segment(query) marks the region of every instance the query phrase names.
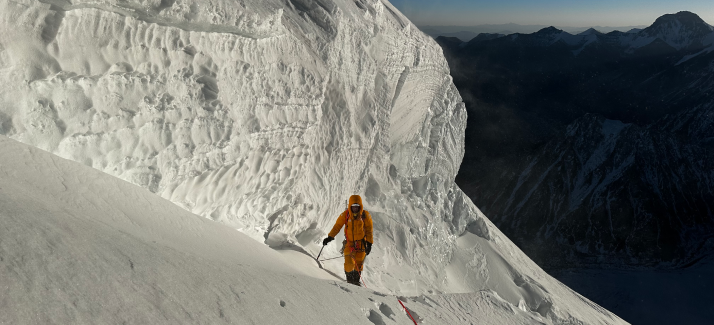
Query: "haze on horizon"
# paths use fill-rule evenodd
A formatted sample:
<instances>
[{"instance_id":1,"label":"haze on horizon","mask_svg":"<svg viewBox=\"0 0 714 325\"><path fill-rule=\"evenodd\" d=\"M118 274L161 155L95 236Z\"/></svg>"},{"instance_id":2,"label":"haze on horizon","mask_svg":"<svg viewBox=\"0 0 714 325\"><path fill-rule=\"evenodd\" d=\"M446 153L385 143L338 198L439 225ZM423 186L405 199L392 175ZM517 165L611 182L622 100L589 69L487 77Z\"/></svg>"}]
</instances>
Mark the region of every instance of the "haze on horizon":
<instances>
[{"instance_id":1,"label":"haze on horizon","mask_svg":"<svg viewBox=\"0 0 714 325\"><path fill-rule=\"evenodd\" d=\"M711 0L603 0L599 1L581 0L542 0L538 1L516 0L389 0L417 26L471 26L491 24L547 25L579 27L602 26L623 26L650 25L661 15L682 11L690 11L698 15L709 24L714 24L714 5Z\"/></svg>"}]
</instances>

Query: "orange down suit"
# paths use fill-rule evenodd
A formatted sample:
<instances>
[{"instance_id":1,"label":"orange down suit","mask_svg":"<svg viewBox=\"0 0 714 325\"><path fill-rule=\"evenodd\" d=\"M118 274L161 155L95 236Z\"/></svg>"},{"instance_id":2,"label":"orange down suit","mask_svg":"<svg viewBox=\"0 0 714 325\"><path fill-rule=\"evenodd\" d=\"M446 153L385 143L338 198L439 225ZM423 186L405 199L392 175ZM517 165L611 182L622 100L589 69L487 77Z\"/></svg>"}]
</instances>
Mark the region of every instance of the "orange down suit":
<instances>
[{"instance_id":1,"label":"orange down suit","mask_svg":"<svg viewBox=\"0 0 714 325\"><path fill-rule=\"evenodd\" d=\"M348 209L341 214L330 232L329 236L334 238L345 225L345 236L347 240L343 254L345 258L344 268L346 272L350 272L356 270L362 273L364 260L366 255L363 240L373 243L373 223L370 213L364 210L360 195L352 195L349 199ZM349 208L354 203L360 204L360 212L353 215Z\"/></svg>"}]
</instances>

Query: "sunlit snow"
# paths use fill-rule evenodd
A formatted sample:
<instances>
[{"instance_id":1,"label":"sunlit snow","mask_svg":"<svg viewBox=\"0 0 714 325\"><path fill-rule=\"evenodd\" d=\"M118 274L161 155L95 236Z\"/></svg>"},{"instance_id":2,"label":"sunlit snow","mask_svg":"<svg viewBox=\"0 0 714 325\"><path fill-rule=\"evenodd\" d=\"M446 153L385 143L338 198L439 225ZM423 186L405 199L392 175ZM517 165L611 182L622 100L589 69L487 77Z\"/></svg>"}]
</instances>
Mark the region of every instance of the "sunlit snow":
<instances>
[{"instance_id":1,"label":"sunlit snow","mask_svg":"<svg viewBox=\"0 0 714 325\"><path fill-rule=\"evenodd\" d=\"M96 297L117 308L105 319L111 321L137 316L132 322L151 321L170 307L172 316L182 308L198 311L188 314L202 320L204 304L219 305L225 316L242 296L231 291L247 286L262 298L249 303L256 321L263 322L271 305L279 306L280 294L306 300L303 305L285 300L286 307L301 310L304 323L321 323L307 313L318 305L343 305L336 296L346 285L329 279L307 255L318 255L320 242L352 193L362 195L375 223L375 246L366 263L365 278L372 291L411 296L469 292L470 307L454 308L455 295L440 295L414 309L424 320L444 312L428 308L452 308L463 323L488 303L525 322L609 324L623 321L548 276L498 231L453 182L463 155L466 113L440 48L387 2L374 0L346 1L261 0L231 1L120 1L0 0L0 76L5 80L0 91L0 133L136 184L191 212L222 223L218 225L175 209L147 192L125 189L116 181L78 167L51 167L60 160L26 149L12 149L27 155L8 168L13 156L4 153L3 173L14 186L2 198L16 208L2 213L32 215L34 219L2 218L36 237L32 240L48 250L34 252L34 264L26 268L30 288L12 279L14 290L28 305L38 298L35 279L46 279L62 302L42 306L48 316L72 303L72 297L83 297L71 316L91 322L97 312ZM103 283L102 275L132 281L130 273L112 273L132 256L162 271L135 278L141 283L125 288L116 282ZM360 297L374 299L373 306L334 317L360 316L375 323L392 321L384 310L398 311L391 297L374 298L366 290ZM57 248L70 255L57 255L59 268L41 264ZM331 273L342 277L341 260L323 263ZM74 179L75 193L60 194L66 176ZM228 272L243 263L267 266L234 273ZM326 247L322 256L338 256L338 244ZM147 301L128 306L122 301L136 295ZM257 242L248 242L236 229L278 251L271 251ZM11 245L6 254L24 254L23 246ZM64 260L80 256L87 267ZM105 294L110 287L122 291L114 298ZM262 276L269 269L257 287L249 277ZM297 281L295 274L319 278ZM31 191L25 200L14 191ZM386 309L376 301L391 301ZM235 288L220 285L233 280Z\"/></svg>"}]
</instances>

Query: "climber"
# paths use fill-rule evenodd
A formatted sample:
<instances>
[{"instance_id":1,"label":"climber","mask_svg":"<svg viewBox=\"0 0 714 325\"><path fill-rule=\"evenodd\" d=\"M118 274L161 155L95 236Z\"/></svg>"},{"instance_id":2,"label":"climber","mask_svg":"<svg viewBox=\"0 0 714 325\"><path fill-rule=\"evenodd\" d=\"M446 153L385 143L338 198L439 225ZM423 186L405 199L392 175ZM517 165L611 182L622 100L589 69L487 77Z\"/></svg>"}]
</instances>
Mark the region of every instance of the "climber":
<instances>
[{"instance_id":1,"label":"climber","mask_svg":"<svg viewBox=\"0 0 714 325\"><path fill-rule=\"evenodd\" d=\"M373 242L373 225L370 213L364 210L360 195L352 195L349 199L348 208L338 218L334 226L328 235L323 241L323 246L331 242L345 224L345 239L343 242L343 254L345 258L344 268L346 276L347 282L360 287L361 274L365 257L371 252Z\"/></svg>"}]
</instances>

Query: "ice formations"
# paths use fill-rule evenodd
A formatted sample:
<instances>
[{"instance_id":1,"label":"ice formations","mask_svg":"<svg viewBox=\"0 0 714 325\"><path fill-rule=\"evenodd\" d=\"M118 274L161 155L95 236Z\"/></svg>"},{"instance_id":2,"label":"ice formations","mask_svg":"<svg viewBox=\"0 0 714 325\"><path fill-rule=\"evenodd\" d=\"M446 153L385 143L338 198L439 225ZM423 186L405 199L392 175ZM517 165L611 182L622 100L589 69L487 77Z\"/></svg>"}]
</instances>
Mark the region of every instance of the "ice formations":
<instances>
[{"instance_id":1,"label":"ice formations","mask_svg":"<svg viewBox=\"0 0 714 325\"><path fill-rule=\"evenodd\" d=\"M466 113L438 44L417 29L385 0L339 1L321 0L169 1L130 1L0 0L0 75L5 82L0 91L0 133L137 184L192 212L231 226L272 247L314 251L351 193L362 194L375 221L376 245L366 267L372 288L402 294L474 291L492 289L513 305L557 322L575 320L591 323L620 322L605 311L589 307L588 302L544 273L490 223L453 182L462 159ZM334 244L323 251L326 257L338 255ZM340 274L341 261L326 266Z\"/></svg>"},{"instance_id":2,"label":"ice formations","mask_svg":"<svg viewBox=\"0 0 714 325\"><path fill-rule=\"evenodd\" d=\"M226 226L192 214L142 188L79 164L0 136L0 286L3 290L3 299L0 305L0 322L10 324L359 324L371 325L380 322L390 325L412 323L395 297L341 282L317 267L296 265L285 252L278 252ZM491 290L466 294L421 296L410 299L400 298L419 323L470 324L475 317L480 324L543 324L538 314L516 309Z\"/></svg>"}]
</instances>

